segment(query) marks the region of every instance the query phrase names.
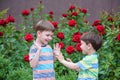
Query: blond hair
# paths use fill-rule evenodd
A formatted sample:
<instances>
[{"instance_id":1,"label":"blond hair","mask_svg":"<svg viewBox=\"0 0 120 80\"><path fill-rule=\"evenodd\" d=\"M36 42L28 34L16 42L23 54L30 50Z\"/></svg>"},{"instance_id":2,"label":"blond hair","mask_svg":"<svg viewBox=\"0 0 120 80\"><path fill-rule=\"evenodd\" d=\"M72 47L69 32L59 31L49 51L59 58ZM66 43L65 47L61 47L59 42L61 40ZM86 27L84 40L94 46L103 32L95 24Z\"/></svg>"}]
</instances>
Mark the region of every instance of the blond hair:
<instances>
[{"instance_id":1,"label":"blond hair","mask_svg":"<svg viewBox=\"0 0 120 80\"><path fill-rule=\"evenodd\" d=\"M38 31L46 31L44 30L49 31L54 31L54 27L50 21L45 20L41 20L34 26L34 30L37 32Z\"/></svg>"}]
</instances>

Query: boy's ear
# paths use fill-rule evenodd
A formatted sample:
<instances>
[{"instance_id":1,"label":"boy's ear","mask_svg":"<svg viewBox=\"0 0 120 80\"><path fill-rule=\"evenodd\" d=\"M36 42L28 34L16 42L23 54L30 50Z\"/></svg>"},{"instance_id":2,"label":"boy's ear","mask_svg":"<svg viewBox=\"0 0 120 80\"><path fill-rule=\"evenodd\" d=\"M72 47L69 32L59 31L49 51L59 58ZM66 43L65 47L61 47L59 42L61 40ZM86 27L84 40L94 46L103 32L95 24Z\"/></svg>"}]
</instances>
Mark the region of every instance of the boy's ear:
<instances>
[{"instance_id":1,"label":"boy's ear","mask_svg":"<svg viewBox=\"0 0 120 80\"><path fill-rule=\"evenodd\" d=\"M39 31L37 31L37 36L40 36L41 32Z\"/></svg>"},{"instance_id":2,"label":"boy's ear","mask_svg":"<svg viewBox=\"0 0 120 80\"><path fill-rule=\"evenodd\" d=\"M88 49L92 48L92 44L90 43L86 44L88 45Z\"/></svg>"}]
</instances>

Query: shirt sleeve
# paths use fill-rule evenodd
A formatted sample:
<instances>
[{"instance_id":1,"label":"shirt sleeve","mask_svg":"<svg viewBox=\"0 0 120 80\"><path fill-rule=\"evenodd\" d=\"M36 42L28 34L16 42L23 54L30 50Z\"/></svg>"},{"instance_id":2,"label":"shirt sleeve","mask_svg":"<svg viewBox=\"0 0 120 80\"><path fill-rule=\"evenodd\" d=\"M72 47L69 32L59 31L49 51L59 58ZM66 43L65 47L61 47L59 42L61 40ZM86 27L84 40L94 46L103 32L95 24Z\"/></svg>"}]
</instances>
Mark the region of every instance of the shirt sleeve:
<instances>
[{"instance_id":1,"label":"shirt sleeve","mask_svg":"<svg viewBox=\"0 0 120 80\"><path fill-rule=\"evenodd\" d=\"M34 57L37 51L37 47L36 49L33 45L30 47L29 54L29 60L32 60Z\"/></svg>"},{"instance_id":2,"label":"shirt sleeve","mask_svg":"<svg viewBox=\"0 0 120 80\"><path fill-rule=\"evenodd\" d=\"M80 69L84 70L92 68L98 68L98 64L95 58L94 61L92 57L91 58L87 57L86 57L84 58L80 61L76 63L79 67Z\"/></svg>"}]
</instances>

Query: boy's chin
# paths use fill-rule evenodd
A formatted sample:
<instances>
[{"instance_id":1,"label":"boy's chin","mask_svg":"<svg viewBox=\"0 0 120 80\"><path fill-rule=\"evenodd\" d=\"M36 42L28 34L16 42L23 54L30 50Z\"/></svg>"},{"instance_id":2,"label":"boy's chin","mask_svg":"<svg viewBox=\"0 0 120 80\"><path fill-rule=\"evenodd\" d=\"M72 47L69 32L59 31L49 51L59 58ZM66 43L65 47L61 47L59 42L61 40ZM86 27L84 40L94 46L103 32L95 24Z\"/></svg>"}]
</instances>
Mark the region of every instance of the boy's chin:
<instances>
[{"instance_id":1,"label":"boy's chin","mask_svg":"<svg viewBox=\"0 0 120 80\"><path fill-rule=\"evenodd\" d=\"M83 52L82 53L87 55L87 53Z\"/></svg>"}]
</instances>

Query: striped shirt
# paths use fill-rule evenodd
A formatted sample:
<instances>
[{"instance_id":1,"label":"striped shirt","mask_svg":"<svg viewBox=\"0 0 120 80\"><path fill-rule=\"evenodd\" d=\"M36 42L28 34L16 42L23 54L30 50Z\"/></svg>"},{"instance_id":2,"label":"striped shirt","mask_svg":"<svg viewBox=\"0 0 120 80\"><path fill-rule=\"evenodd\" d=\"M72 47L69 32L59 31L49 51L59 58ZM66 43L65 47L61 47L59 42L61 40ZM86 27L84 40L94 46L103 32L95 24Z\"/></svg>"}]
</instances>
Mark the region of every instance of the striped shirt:
<instances>
[{"instance_id":1,"label":"striped shirt","mask_svg":"<svg viewBox=\"0 0 120 80\"><path fill-rule=\"evenodd\" d=\"M34 69L33 67L33 80L55 80L55 76L54 65L53 66L54 60L53 51L51 47L47 45L47 46L41 48L41 52L39 58L38 63ZM37 48L35 45L32 45L30 49L29 56L29 60L32 60L34 57L38 49Z\"/></svg>"},{"instance_id":2,"label":"striped shirt","mask_svg":"<svg viewBox=\"0 0 120 80\"><path fill-rule=\"evenodd\" d=\"M94 55L88 55L85 57L80 61L76 63L79 67L80 69L79 76L78 74L78 79L76 80L98 80L98 58L97 54L92 54Z\"/></svg>"}]
</instances>

